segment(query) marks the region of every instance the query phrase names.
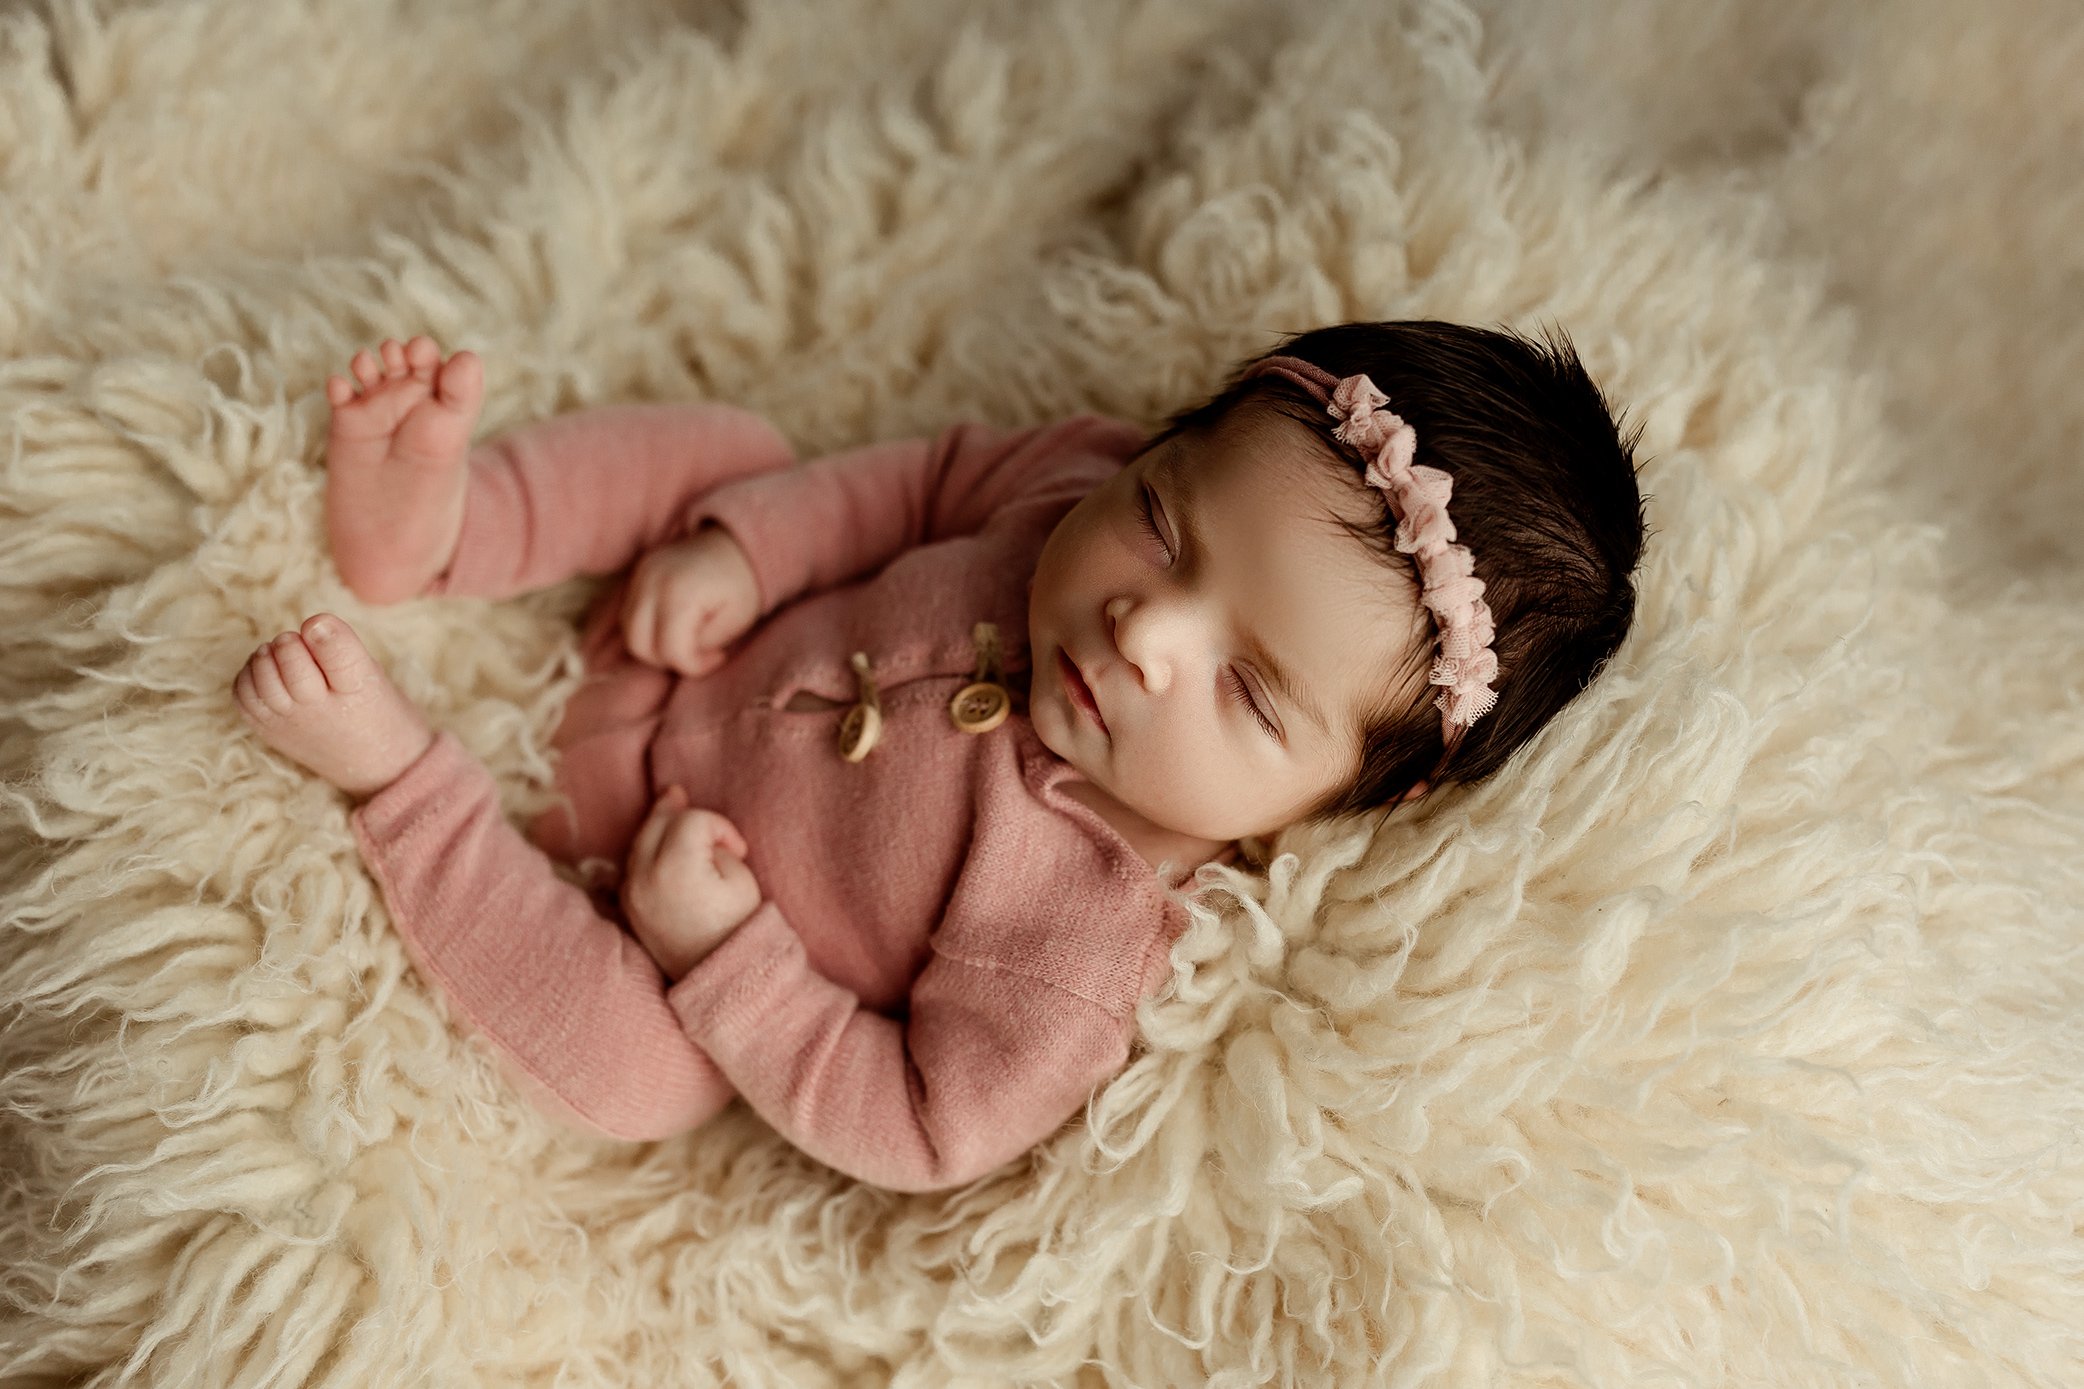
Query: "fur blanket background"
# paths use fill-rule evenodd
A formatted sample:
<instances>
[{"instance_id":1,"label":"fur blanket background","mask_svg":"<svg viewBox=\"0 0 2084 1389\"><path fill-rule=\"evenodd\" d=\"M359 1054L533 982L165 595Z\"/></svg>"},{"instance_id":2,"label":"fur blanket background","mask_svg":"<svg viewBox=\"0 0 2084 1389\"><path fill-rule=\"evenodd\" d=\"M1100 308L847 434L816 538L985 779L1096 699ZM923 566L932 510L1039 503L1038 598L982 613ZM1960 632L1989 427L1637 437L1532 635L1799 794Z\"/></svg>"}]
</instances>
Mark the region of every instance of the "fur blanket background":
<instances>
[{"instance_id":1,"label":"fur blanket background","mask_svg":"<svg viewBox=\"0 0 2084 1389\"><path fill-rule=\"evenodd\" d=\"M9 1385L1689 1385L2052 1386L2084 1383L2084 502L2077 10L2063 0L1952 5L1288 3L698 4L642 0L52 2L0 16L0 767L0 1382ZM1608 675L1493 783L1396 816L1382 834L1293 833L1184 938L1133 1065L1033 1159L955 1193L907 1198L856 1187L793 1153L741 1107L680 1141L593 1143L537 1117L410 969L348 834L345 803L245 733L226 688L255 642L323 607L349 615L412 695L500 774L516 815L542 804L584 583L516 601L359 606L326 561L322 524L323 379L361 345L425 330L488 361L487 431L585 403L717 397L768 412L807 454L968 416L1018 423L1090 407L1151 423L1283 332L1354 317L1566 324L1596 377L1641 422L1653 534L1636 630Z\"/></svg>"}]
</instances>

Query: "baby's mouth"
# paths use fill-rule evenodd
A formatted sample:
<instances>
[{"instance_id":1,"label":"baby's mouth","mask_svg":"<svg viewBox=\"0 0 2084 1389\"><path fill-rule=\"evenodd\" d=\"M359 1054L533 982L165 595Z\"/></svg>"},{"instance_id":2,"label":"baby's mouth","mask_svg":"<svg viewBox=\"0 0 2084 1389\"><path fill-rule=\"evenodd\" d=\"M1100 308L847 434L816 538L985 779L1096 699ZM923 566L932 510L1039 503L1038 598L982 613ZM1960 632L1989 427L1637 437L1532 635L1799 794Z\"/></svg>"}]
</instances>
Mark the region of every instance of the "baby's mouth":
<instances>
[{"instance_id":1,"label":"baby's mouth","mask_svg":"<svg viewBox=\"0 0 2084 1389\"><path fill-rule=\"evenodd\" d=\"M1059 663L1065 687L1072 702L1091 717L1104 733L1108 730L1106 723L1099 709L1096 697L1076 665L1064 650L1059 649Z\"/></svg>"}]
</instances>

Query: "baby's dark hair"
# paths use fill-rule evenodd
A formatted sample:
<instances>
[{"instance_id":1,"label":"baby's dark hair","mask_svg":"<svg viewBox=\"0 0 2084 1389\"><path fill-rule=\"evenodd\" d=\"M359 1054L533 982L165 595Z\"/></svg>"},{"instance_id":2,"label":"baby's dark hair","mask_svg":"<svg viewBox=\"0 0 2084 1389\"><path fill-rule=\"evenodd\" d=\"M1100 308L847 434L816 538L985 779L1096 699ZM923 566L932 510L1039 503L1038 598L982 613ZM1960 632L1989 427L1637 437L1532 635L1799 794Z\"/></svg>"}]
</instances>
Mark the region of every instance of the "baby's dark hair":
<instances>
[{"instance_id":1,"label":"baby's dark hair","mask_svg":"<svg viewBox=\"0 0 2084 1389\"><path fill-rule=\"evenodd\" d=\"M1387 807L1417 782L1472 784L1492 774L1585 688L1630 630L1635 604L1633 577L1644 544L1645 522L1633 455L1642 427L1627 435L1560 327L1548 329L1540 343L1511 331L1420 320L1341 324L1295 335L1268 354L1301 358L1340 378L1365 372L1417 435L1416 464L1442 469L1454 479L1449 514L1460 544L1469 547L1495 626L1497 704L1470 726L1448 758L1433 685L1407 694L1431 667L1431 644L1420 647L1410 668L1386 673L1383 704L1362 717L1360 762L1354 774L1297 817L1306 821ZM1339 422L1299 384L1275 373L1252 374L1255 357L1214 397L1173 417L1145 446L1208 432L1242 409L1266 409L1300 422L1320 436L1325 458L1363 487L1368 459L1333 436ZM1362 528L1340 523L1417 590L1416 559L1394 549L1395 523L1385 503L1380 522Z\"/></svg>"}]
</instances>

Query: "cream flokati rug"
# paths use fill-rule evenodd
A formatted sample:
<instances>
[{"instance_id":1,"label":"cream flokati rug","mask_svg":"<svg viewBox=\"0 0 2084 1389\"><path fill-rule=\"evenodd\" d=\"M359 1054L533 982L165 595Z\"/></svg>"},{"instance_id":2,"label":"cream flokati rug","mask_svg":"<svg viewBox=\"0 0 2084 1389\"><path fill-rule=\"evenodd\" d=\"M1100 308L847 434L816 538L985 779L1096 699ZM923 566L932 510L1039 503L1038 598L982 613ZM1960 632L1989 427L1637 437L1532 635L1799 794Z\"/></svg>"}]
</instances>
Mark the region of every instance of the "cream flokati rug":
<instances>
[{"instance_id":1,"label":"cream flokati rug","mask_svg":"<svg viewBox=\"0 0 2084 1389\"><path fill-rule=\"evenodd\" d=\"M2000 5L1966 45L1947 6L1659 6L1613 0L1539 32L1533 6L1429 4L665 4L652 1L54 4L0 15L0 754L0 1385L933 1385L2074 1386L2084 1382L2084 633L2077 549L2079 301L2074 172L2076 14L2064 0ZM323 379L361 345L425 330L488 361L488 431L591 402L720 398L769 412L806 454L971 417L1021 423L1089 407L1152 423L1283 332L1350 317L1567 325L1595 374L1641 423L1652 535L1637 627L1608 676L1493 783L1396 817L1381 835L1291 834L1268 880L1235 877L1177 949L1174 986L1143 1015L1144 1052L1034 1159L952 1194L899 1197L854 1186L795 1154L740 1107L700 1133L652 1146L587 1141L536 1115L410 968L350 839L344 802L245 733L226 688L255 642L323 607L349 616L415 697L497 771L517 815L542 804L585 584L518 601L359 606L322 548Z\"/></svg>"}]
</instances>

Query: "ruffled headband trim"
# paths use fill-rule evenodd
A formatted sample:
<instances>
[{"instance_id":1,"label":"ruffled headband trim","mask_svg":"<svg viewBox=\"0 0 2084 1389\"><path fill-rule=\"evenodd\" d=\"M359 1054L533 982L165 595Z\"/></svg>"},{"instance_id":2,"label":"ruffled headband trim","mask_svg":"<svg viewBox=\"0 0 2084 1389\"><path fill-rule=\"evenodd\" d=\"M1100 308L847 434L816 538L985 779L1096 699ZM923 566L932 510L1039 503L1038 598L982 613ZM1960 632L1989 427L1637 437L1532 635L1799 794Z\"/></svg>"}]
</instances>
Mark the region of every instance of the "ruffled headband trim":
<instances>
[{"instance_id":1,"label":"ruffled headband trim","mask_svg":"<svg viewBox=\"0 0 2084 1389\"><path fill-rule=\"evenodd\" d=\"M1414 557L1422 585L1422 601L1432 616L1438 633L1438 649L1428 683L1444 687L1433 701L1442 714L1443 735L1451 748L1461 733L1495 705L1498 664L1491 645L1495 632L1491 611L1483 599L1484 582L1474 577L1472 551L1456 542L1457 531L1447 513L1454 480L1443 470L1413 463L1417 440L1412 426L1386 408L1387 398L1364 373L1340 378L1298 357L1274 356L1261 359L1247 375L1278 374L1300 385L1341 421L1334 435L1369 459L1365 480L1382 491L1397 525L1395 548Z\"/></svg>"}]
</instances>

